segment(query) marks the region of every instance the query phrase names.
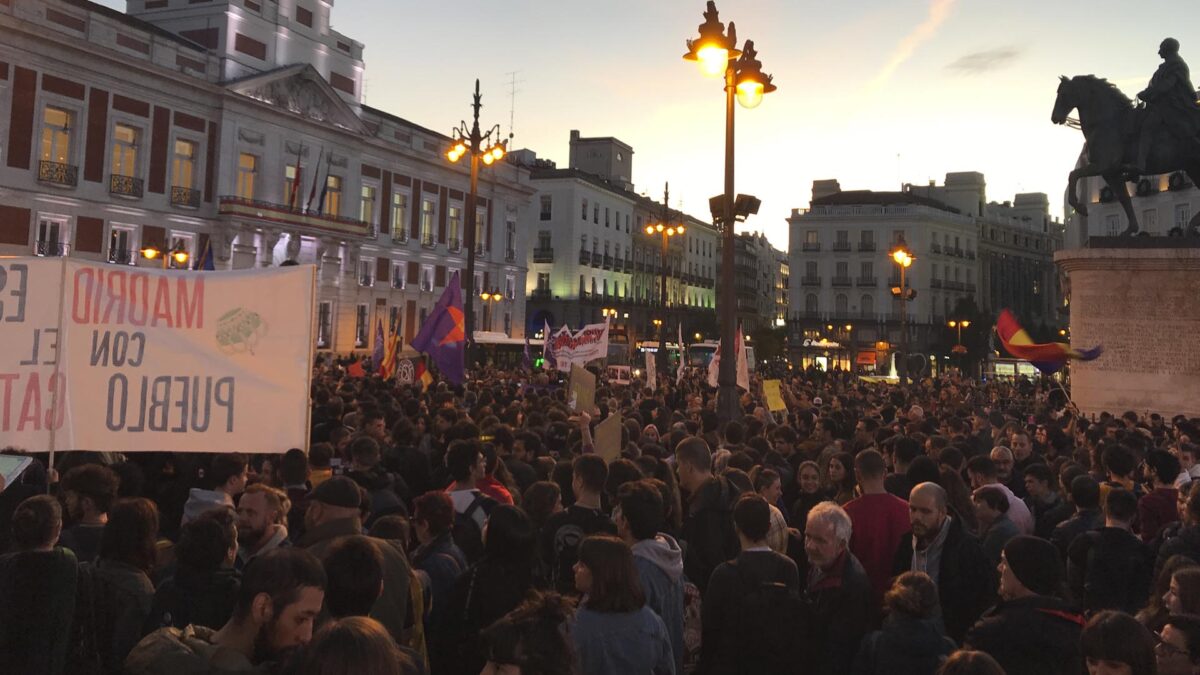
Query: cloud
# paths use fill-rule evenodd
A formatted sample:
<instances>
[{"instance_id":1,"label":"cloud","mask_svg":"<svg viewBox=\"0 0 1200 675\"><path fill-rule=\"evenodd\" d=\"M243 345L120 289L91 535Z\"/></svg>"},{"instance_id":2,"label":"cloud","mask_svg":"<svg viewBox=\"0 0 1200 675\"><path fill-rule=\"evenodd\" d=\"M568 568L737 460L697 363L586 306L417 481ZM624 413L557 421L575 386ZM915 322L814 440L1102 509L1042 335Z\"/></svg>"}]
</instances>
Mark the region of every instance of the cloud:
<instances>
[{"instance_id":1,"label":"cloud","mask_svg":"<svg viewBox=\"0 0 1200 675\"><path fill-rule=\"evenodd\" d=\"M946 66L947 69L962 75L971 76L1002 69L1009 66L1022 56L1022 51L1014 47L1002 47L964 55Z\"/></svg>"},{"instance_id":2,"label":"cloud","mask_svg":"<svg viewBox=\"0 0 1200 675\"><path fill-rule=\"evenodd\" d=\"M919 46L933 38L941 26L949 16L957 0L930 0L927 17L899 42L884 66L877 74L871 83L872 88L882 86L898 68L909 59Z\"/></svg>"}]
</instances>

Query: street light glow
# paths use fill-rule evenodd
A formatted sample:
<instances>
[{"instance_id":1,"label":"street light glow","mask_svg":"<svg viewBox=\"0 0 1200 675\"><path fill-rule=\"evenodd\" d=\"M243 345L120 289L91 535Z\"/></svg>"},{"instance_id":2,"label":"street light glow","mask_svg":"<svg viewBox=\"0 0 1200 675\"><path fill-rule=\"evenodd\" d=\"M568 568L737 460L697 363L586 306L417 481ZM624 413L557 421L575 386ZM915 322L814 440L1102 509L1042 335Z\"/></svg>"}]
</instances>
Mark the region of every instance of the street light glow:
<instances>
[{"instance_id":1,"label":"street light glow","mask_svg":"<svg viewBox=\"0 0 1200 675\"><path fill-rule=\"evenodd\" d=\"M745 81L737 84L737 99L740 105L745 108L750 109L756 108L762 101L764 90L764 86L762 82L756 81Z\"/></svg>"},{"instance_id":2,"label":"street light glow","mask_svg":"<svg viewBox=\"0 0 1200 675\"><path fill-rule=\"evenodd\" d=\"M729 49L716 44L710 44L701 47L695 52L700 69L705 75L713 77L722 75L726 71L730 57Z\"/></svg>"},{"instance_id":3,"label":"street light glow","mask_svg":"<svg viewBox=\"0 0 1200 675\"><path fill-rule=\"evenodd\" d=\"M146 258L150 260L154 260L161 255L161 251L155 246L151 245L146 247L141 250L141 254Z\"/></svg>"}]
</instances>

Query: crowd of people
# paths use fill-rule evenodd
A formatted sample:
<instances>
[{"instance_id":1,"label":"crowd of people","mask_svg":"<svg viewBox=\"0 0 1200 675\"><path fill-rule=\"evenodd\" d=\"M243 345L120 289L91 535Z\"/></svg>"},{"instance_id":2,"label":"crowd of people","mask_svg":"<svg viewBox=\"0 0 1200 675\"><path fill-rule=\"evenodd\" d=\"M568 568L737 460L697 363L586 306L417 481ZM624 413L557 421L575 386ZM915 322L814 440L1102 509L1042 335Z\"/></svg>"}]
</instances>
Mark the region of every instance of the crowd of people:
<instances>
[{"instance_id":1,"label":"crowd of people","mask_svg":"<svg viewBox=\"0 0 1200 675\"><path fill-rule=\"evenodd\" d=\"M552 374L483 369L465 386L404 384L348 376L339 365L320 363L313 376L311 443L279 454L185 453L58 453L53 466L37 448L4 450L36 459L0 496L0 668L11 673L169 675L212 673L506 675L749 674L858 675L1168 675L1200 673L1200 487L1200 420L1121 411L1085 419L1050 382L981 383L950 375L906 385L867 382L846 373L796 372L781 384L787 411L768 412L757 377L740 399L743 417L721 423L714 392L699 376L622 386L601 381L592 410L571 410L564 384ZM594 446L594 426L615 414L621 419L620 458L605 460Z\"/></svg>"}]
</instances>

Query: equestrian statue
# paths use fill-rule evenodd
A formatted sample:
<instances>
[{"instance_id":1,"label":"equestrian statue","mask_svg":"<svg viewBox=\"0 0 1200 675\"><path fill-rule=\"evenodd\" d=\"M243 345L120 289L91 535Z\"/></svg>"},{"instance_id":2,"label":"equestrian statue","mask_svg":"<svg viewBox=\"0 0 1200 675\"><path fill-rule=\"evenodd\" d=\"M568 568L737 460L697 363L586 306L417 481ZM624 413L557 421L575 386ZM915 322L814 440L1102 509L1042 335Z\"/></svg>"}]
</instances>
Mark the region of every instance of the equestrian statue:
<instances>
[{"instance_id":1,"label":"equestrian statue","mask_svg":"<svg viewBox=\"0 0 1200 675\"><path fill-rule=\"evenodd\" d=\"M1163 61L1145 89L1139 93L1136 105L1115 86L1104 79L1089 75L1061 78L1051 119L1054 124L1075 124L1068 116L1074 110L1078 110L1078 122L1086 141L1084 163L1069 173L1068 203L1082 215L1087 216L1087 206L1076 193L1079 178L1101 176L1124 209L1129 223L1122 235L1137 234L1139 226L1126 186L1126 181L1137 181L1140 177L1184 171L1194 185L1200 185L1200 108L1187 65L1179 54L1180 43L1171 37L1162 41L1158 52ZM1189 235L1200 236L1200 213L1188 225Z\"/></svg>"}]
</instances>

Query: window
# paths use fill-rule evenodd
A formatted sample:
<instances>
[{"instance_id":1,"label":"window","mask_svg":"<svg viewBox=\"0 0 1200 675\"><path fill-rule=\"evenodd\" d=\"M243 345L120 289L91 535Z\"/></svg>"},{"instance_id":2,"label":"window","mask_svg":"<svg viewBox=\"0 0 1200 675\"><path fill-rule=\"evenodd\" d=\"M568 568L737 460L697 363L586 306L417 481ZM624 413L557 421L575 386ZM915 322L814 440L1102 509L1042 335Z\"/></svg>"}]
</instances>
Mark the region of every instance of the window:
<instances>
[{"instance_id":1,"label":"window","mask_svg":"<svg viewBox=\"0 0 1200 675\"><path fill-rule=\"evenodd\" d=\"M931 279L938 280L938 268L937 264L932 264L930 268L931 272Z\"/></svg>"},{"instance_id":2,"label":"window","mask_svg":"<svg viewBox=\"0 0 1200 675\"><path fill-rule=\"evenodd\" d=\"M431 292L433 289L433 267L428 265L423 265L421 269L420 286L420 290L426 292Z\"/></svg>"},{"instance_id":3,"label":"window","mask_svg":"<svg viewBox=\"0 0 1200 675\"><path fill-rule=\"evenodd\" d=\"M368 345L369 323L369 308L367 304L358 304L356 307L355 330L355 348L363 348Z\"/></svg>"},{"instance_id":4,"label":"window","mask_svg":"<svg viewBox=\"0 0 1200 675\"><path fill-rule=\"evenodd\" d=\"M538 238L537 249L544 251L549 251L552 245L551 232L546 230L542 230L538 232Z\"/></svg>"},{"instance_id":5,"label":"window","mask_svg":"<svg viewBox=\"0 0 1200 675\"><path fill-rule=\"evenodd\" d=\"M586 221L587 217L588 205L588 200L585 198L582 199L581 218L582 220Z\"/></svg>"},{"instance_id":6,"label":"window","mask_svg":"<svg viewBox=\"0 0 1200 675\"><path fill-rule=\"evenodd\" d=\"M540 221L548 221L552 219L552 195L540 195Z\"/></svg>"},{"instance_id":7,"label":"window","mask_svg":"<svg viewBox=\"0 0 1200 675\"><path fill-rule=\"evenodd\" d=\"M815 261L806 261L806 271L805 276L812 278L815 278L818 274L818 263Z\"/></svg>"},{"instance_id":8,"label":"window","mask_svg":"<svg viewBox=\"0 0 1200 675\"><path fill-rule=\"evenodd\" d=\"M537 290L543 292L548 292L550 285L550 274L547 272L539 272L537 275Z\"/></svg>"},{"instance_id":9,"label":"window","mask_svg":"<svg viewBox=\"0 0 1200 675\"><path fill-rule=\"evenodd\" d=\"M39 215L37 241L35 247L35 254L39 256L63 256L67 254L67 242L69 235L67 224L67 218L63 216L53 216Z\"/></svg>"},{"instance_id":10,"label":"window","mask_svg":"<svg viewBox=\"0 0 1200 675\"><path fill-rule=\"evenodd\" d=\"M387 330L390 334L399 335L401 331L402 320L401 317L401 309L398 305L389 306L389 318Z\"/></svg>"},{"instance_id":11,"label":"window","mask_svg":"<svg viewBox=\"0 0 1200 675\"><path fill-rule=\"evenodd\" d=\"M903 230L892 230L892 244L896 244L900 239L905 239L905 234Z\"/></svg>"},{"instance_id":12,"label":"window","mask_svg":"<svg viewBox=\"0 0 1200 675\"><path fill-rule=\"evenodd\" d=\"M848 277L849 274L848 269L848 262L842 261L836 262L836 272L835 276L842 278Z\"/></svg>"},{"instance_id":13,"label":"window","mask_svg":"<svg viewBox=\"0 0 1200 675\"><path fill-rule=\"evenodd\" d=\"M873 317L874 312L873 301L873 296L869 295L863 295L860 301L860 309L863 316L869 318Z\"/></svg>"},{"instance_id":14,"label":"window","mask_svg":"<svg viewBox=\"0 0 1200 675\"><path fill-rule=\"evenodd\" d=\"M358 282L360 287L373 287L375 280L375 259L364 257L359 259L358 268Z\"/></svg>"},{"instance_id":15,"label":"window","mask_svg":"<svg viewBox=\"0 0 1200 675\"><path fill-rule=\"evenodd\" d=\"M604 214L604 224L606 228L610 227L610 209L607 207L605 207Z\"/></svg>"},{"instance_id":16,"label":"window","mask_svg":"<svg viewBox=\"0 0 1200 675\"><path fill-rule=\"evenodd\" d=\"M136 265L137 259L137 246L135 242L135 232L134 228L113 225L110 230L108 254L108 263Z\"/></svg>"},{"instance_id":17,"label":"window","mask_svg":"<svg viewBox=\"0 0 1200 675\"><path fill-rule=\"evenodd\" d=\"M254 198L254 184L258 158L254 155L246 153L240 153L239 157L237 181L237 194L239 198L251 200Z\"/></svg>"},{"instance_id":18,"label":"window","mask_svg":"<svg viewBox=\"0 0 1200 675\"><path fill-rule=\"evenodd\" d=\"M848 245L848 231L844 230L838 230L835 234L835 240L837 244L842 245Z\"/></svg>"},{"instance_id":19,"label":"window","mask_svg":"<svg viewBox=\"0 0 1200 675\"><path fill-rule=\"evenodd\" d=\"M625 214L624 221L625 219L625 232L628 233L630 232L630 218L629 214Z\"/></svg>"},{"instance_id":20,"label":"window","mask_svg":"<svg viewBox=\"0 0 1200 675\"><path fill-rule=\"evenodd\" d=\"M860 262L860 275L862 279L869 280L874 278L874 266L873 262Z\"/></svg>"},{"instance_id":21,"label":"window","mask_svg":"<svg viewBox=\"0 0 1200 675\"><path fill-rule=\"evenodd\" d=\"M420 224L421 243L425 246L432 246L434 242L435 206L433 199L423 199Z\"/></svg>"},{"instance_id":22,"label":"window","mask_svg":"<svg viewBox=\"0 0 1200 675\"><path fill-rule=\"evenodd\" d=\"M1175 227L1186 228L1190 222L1191 216L1189 203L1183 203L1175 205Z\"/></svg>"},{"instance_id":23,"label":"window","mask_svg":"<svg viewBox=\"0 0 1200 675\"><path fill-rule=\"evenodd\" d=\"M515 300L515 278L511 275L506 275L504 297L509 300Z\"/></svg>"},{"instance_id":24,"label":"window","mask_svg":"<svg viewBox=\"0 0 1200 675\"><path fill-rule=\"evenodd\" d=\"M391 273L391 287L402 291L405 287L407 267L406 262L393 262Z\"/></svg>"},{"instance_id":25,"label":"window","mask_svg":"<svg viewBox=\"0 0 1200 675\"><path fill-rule=\"evenodd\" d=\"M513 220L506 220L505 229L505 252L506 260L510 261L515 259L516 249L516 222Z\"/></svg>"},{"instance_id":26,"label":"window","mask_svg":"<svg viewBox=\"0 0 1200 675\"><path fill-rule=\"evenodd\" d=\"M134 127L118 123L114 126L113 137L113 145L111 163L111 174L117 176L133 177L137 175L137 152L139 136L139 130Z\"/></svg>"},{"instance_id":27,"label":"window","mask_svg":"<svg viewBox=\"0 0 1200 675\"><path fill-rule=\"evenodd\" d=\"M593 204L593 224L599 224L599 210L600 208L598 204Z\"/></svg>"},{"instance_id":28,"label":"window","mask_svg":"<svg viewBox=\"0 0 1200 675\"><path fill-rule=\"evenodd\" d=\"M340 198L342 186L342 181L341 177L333 175L328 175L326 181L322 202L324 207L321 210L323 214L328 215L336 216L340 214Z\"/></svg>"},{"instance_id":29,"label":"window","mask_svg":"<svg viewBox=\"0 0 1200 675\"><path fill-rule=\"evenodd\" d=\"M43 116L41 161L70 164L70 147L72 127L72 113L62 109L50 107L46 107Z\"/></svg>"},{"instance_id":30,"label":"window","mask_svg":"<svg viewBox=\"0 0 1200 675\"><path fill-rule=\"evenodd\" d=\"M359 220L369 223L373 223L375 216L376 187L372 186L364 185L361 189L360 211Z\"/></svg>"},{"instance_id":31,"label":"window","mask_svg":"<svg viewBox=\"0 0 1200 675\"><path fill-rule=\"evenodd\" d=\"M1147 209L1143 211L1141 219L1141 226L1144 232L1153 232L1157 230L1157 209Z\"/></svg>"},{"instance_id":32,"label":"window","mask_svg":"<svg viewBox=\"0 0 1200 675\"><path fill-rule=\"evenodd\" d=\"M195 165L197 144L192 141L181 139L176 139L174 146L173 171L173 187L192 188L194 184Z\"/></svg>"},{"instance_id":33,"label":"window","mask_svg":"<svg viewBox=\"0 0 1200 675\"><path fill-rule=\"evenodd\" d=\"M1119 216L1115 214L1106 215L1106 232L1107 236L1116 236L1119 231Z\"/></svg>"},{"instance_id":34,"label":"window","mask_svg":"<svg viewBox=\"0 0 1200 675\"><path fill-rule=\"evenodd\" d=\"M333 317L332 316L332 302L328 301L319 302L318 309L317 336L317 348L328 348L331 346Z\"/></svg>"},{"instance_id":35,"label":"window","mask_svg":"<svg viewBox=\"0 0 1200 675\"><path fill-rule=\"evenodd\" d=\"M504 334L511 337L512 323L512 312L506 311L503 318L504 324Z\"/></svg>"},{"instance_id":36,"label":"window","mask_svg":"<svg viewBox=\"0 0 1200 675\"><path fill-rule=\"evenodd\" d=\"M818 295L810 293L806 295L805 304L805 310L806 314L813 315L817 314L819 311Z\"/></svg>"},{"instance_id":37,"label":"window","mask_svg":"<svg viewBox=\"0 0 1200 675\"><path fill-rule=\"evenodd\" d=\"M461 246L460 239L460 232L462 232L462 208L458 206L449 206L447 215L448 227L448 247L450 251L459 251Z\"/></svg>"},{"instance_id":38,"label":"window","mask_svg":"<svg viewBox=\"0 0 1200 675\"><path fill-rule=\"evenodd\" d=\"M480 254L491 249L490 242L487 238L486 219L487 221L487 211L483 208L478 208L476 214L475 231L476 253Z\"/></svg>"},{"instance_id":39,"label":"window","mask_svg":"<svg viewBox=\"0 0 1200 675\"><path fill-rule=\"evenodd\" d=\"M397 192L392 194L391 231L393 240L400 241L407 241L408 237L407 219L408 195Z\"/></svg>"}]
</instances>

